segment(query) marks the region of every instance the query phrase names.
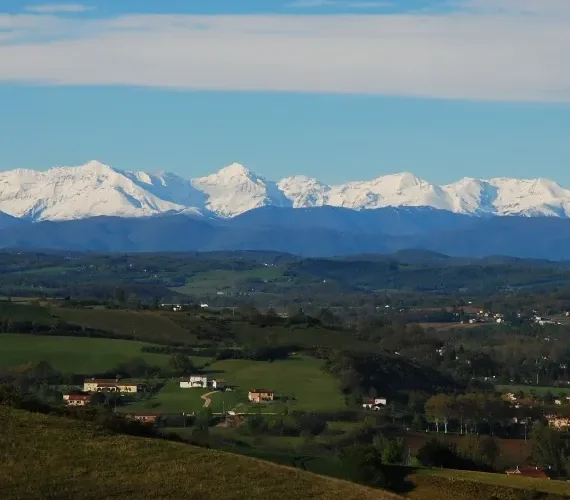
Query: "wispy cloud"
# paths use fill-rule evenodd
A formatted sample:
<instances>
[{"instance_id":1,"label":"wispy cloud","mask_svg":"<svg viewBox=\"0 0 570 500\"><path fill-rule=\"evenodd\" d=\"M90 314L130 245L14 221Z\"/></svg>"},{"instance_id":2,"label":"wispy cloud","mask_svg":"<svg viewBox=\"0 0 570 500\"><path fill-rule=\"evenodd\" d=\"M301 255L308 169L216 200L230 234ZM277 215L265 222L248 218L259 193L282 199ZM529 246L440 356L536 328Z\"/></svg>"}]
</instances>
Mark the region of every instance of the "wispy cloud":
<instances>
[{"instance_id":1,"label":"wispy cloud","mask_svg":"<svg viewBox=\"0 0 570 500\"><path fill-rule=\"evenodd\" d=\"M558 10L563 4L554 0L519 0L537 8L532 15L520 10L505 12L510 0L471 0L453 13L366 15L239 15L198 16L194 15L124 15L111 18L73 18L55 15L0 15L0 30L5 38L0 40L0 81L31 82L59 85L126 85L198 90L278 91L370 94L477 100L526 101L570 101L570 11ZM503 11L497 13L482 3L503 5Z\"/></svg>"},{"instance_id":2,"label":"wispy cloud","mask_svg":"<svg viewBox=\"0 0 570 500\"><path fill-rule=\"evenodd\" d=\"M308 8L331 7L338 7L358 9L388 8L393 6L394 4L390 2L382 1L335 0L298 0L288 4L288 7L297 8Z\"/></svg>"},{"instance_id":3,"label":"wispy cloud","mask_svg":"<svg viewBox=\"0 0 570 500\"><path fill-rule=\"evenodd\" d=\"M570 0L452 0L451 5L468 12L480 13L503 14L528 14L539 15L566 14L570 15Z\"/></svg>"},{"instance_id":4,"label":"wispy cloud","mask_svg":"<svg viewBox=\"0 0 570 500\"><path fill-rule=\"evenodd\" d=\"M44 4L42 5L31 5L26 7L25 9L27 12L39 14L47 14L70 13L79 13L88 11L93 9L92 7L80 4Z\"/></svg>"}]
</instances>

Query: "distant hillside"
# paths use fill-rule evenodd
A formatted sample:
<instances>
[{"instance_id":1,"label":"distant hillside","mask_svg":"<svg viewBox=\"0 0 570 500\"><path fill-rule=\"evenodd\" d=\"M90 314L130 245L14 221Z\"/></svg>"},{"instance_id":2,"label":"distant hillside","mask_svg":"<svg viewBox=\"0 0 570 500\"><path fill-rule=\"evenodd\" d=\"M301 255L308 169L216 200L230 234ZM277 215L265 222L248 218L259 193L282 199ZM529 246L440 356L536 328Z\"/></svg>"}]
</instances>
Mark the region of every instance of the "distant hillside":
<instances>
[{"instance_id":1,"label":"distant hillside","mask_svg":"<svg viewBox=\"0 0 570 500\"><path fill-rule=\"evenodd\" d=\"M0 408L0 462L0 488L2 500L215 500L264 500L271 499L288 500L387 500L401 498L389 493L245 457L173 442L107 434L88 423Z\"/></svg>"},{"instance_id":2,"label":"distant hillside","mask_svg":"<svg viewBox=\"0 0 570 500\"><path fill-rule=\"evenodd\" d=\"M148 217L108 217L104 216L64 221L47 221L32 223L0 214L0 248L104 252L178 252L239 251L248 250L282 252L308 257L324 257L388 253L413 250L470 258L492 256L557 260L570 260L570 219L550 217L477 217L422 207L385 208L359 211L336 207L301 208L263 207L230 219L191 216L184 214L167 214Z\"/></svg>"}]
</instances>

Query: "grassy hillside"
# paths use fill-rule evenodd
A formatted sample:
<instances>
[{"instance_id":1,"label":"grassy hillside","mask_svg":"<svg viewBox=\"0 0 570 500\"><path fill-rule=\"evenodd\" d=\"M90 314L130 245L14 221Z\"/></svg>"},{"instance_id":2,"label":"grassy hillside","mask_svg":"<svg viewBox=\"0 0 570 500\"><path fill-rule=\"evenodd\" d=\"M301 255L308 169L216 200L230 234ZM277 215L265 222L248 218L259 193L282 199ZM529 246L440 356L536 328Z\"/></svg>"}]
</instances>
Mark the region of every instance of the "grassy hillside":
<instances>
[{"instance_id":1,"label":"grassy hillside","mask_svg":"<svg viewBox=\"0 0 570 500\"><path fill-rule=\"evenodd\" d=\"M211 394L211 409L215 412L226 410L246 411L281 412L286 404L293 410L316 411L327 411L344 410L346 406L338 381L331 375L322 370L323 361L306 356L297 356L291 359L272 362L265 362L246 360L229 360L217 361L205 368L209 376L226 380L233 390ZM160 392L147 401L141 401L129 406L124 410L151 408L155 411L170 413L193 412L203 407L205 401L199 397L209 392L209 389L181 389L178 380L170 380ZM248 390L259 387L276 391L277 401L261 405L248 404ZM196 358L195 364L199 366L205 358Z\"/></svg>"},{"instance_id":2,"label":"grassy hillside","mask_svg":"<svg viewBox=\"0 0 570 500\"><path fill-rule=\"evenodd\" d=\"M171 442L105 434L89 424L80 422L0 408L0 462L0 488L3 500L105 500L109 499L134 500L206 500L223 498L227 500L305 499L342 500L386 500L400 498L392 494L248 458Z\"/></svg>"},{"instance_id":3,"label":"grassy hillside","mask_svg":"<svg viewBox=\"0 0 570 500\"><path fill-rule=\"evenodd\" d=\"M166 315L153 312L127 311L123 310L53 308L52 313L66 322L111 332L120 335L129 335L141 340L158 343L167 342L181 342L190 343L195 342L195 337L187 330L181 327L169 319Z\"/></svg>"},{"instance_id":4,"label":"grassy hillside","mask_svg":"<svg viewBox=\"0 0 570 500\"><path fill-rule=\"evenodd\" d=\"M169 360L168 356L141 352L141 347L148 344L135 341L79 337L42 336L20 334L0 334L0 368L11 368L30 362L48 361L55 369L65 373L91 373L104 372L115 367L120 363L128 361L134 358L142 358L152 365L161 366L166 366ZM194 358L195 363L199 365L203 363L205 358Z\"/></svg>"},{"instance_id":5,"label":"grassy hillside","mask_svg":"<svg viewBox=\"0 0 570 500\"><path fill-rule=\"evenodd\" d=\"M417 500L464 500L481 499L512 500L543 499L556 500L564 498L570 498L570 485L562 481L546 480L508 476L504 474L495 474L467 471L432 469L416 470L408 479L415 485L415 489L409 494L409 498Z\"/></svg>"},{"instance_id":6,"label":"grassy hillside","mask_svg":"<svg viewBox=\"0 0 570 500\"><path fill-rule=\"evenodd\" d=\"M566 396L570 396L570 388L558 387L531 386L529 385L497 385L495 390L502 392L511 392L515 393L522 392L525 394L535 394L538 396L542 396L548 393L555 395Z\"/></svg>"}]
</instances>

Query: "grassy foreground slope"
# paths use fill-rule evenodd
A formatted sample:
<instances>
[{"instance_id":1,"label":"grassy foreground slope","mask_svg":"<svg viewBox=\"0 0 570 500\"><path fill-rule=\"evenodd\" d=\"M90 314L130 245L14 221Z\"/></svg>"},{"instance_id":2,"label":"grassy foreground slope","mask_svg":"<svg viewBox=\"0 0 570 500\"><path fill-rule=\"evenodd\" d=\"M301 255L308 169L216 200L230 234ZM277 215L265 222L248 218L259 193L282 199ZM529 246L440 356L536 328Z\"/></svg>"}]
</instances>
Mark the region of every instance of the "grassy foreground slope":
<instances>
[{"instance_id":1,"label":"grassy foreground slope","mask_svg":"<svg viewBox=\"0 0 570 500\"><path fill-rule=\"evenodd\" d=\"M0 488L3 500L105 500L109 499L134 500L206 500L223 498L227 500L286 499L360 500L387 500L399 498L393 494L249 458L172 442L107 434L88 423L0 408Z\"/></svg>"}]
</instances>

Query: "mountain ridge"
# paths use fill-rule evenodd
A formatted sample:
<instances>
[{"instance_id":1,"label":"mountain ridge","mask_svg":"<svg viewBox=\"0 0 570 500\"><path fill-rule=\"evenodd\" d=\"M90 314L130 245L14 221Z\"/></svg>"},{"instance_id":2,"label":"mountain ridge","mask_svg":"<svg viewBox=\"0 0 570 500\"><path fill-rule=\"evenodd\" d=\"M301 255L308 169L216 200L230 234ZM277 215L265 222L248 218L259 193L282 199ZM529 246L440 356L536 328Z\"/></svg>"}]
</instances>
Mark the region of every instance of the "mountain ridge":
<instances>
[{"instance_id":1,"label":"mountain ridge","mask_svg":"<svg viewBox=\"0 0 570 500\"><path fill-rule=\"evenodd\" d=\"M232 218L256 209L270 206L284 208L309 208L331 206L360 211L390 207L425 207L474 216L503 216L510 215L531 217L542 216L570 218L570 190L549 179L517 179L501 177L489 179L464 178L450 184L436 185L407 172L384 175L368 181L354 181L336 185L326 184L313 177L297 175L273 181L258 175L239 163L233 163L207 176L190 179L165 171L155 173L118 169L94 160L80 166L70 167L56 167L43 171L19 169L0 172L0 211L17 218L39 221L74 220L97 216L144 217L170 213L183 213L189 216Z\"/></svg>"}]
</instances>

